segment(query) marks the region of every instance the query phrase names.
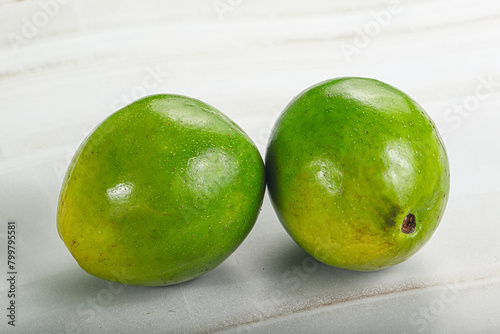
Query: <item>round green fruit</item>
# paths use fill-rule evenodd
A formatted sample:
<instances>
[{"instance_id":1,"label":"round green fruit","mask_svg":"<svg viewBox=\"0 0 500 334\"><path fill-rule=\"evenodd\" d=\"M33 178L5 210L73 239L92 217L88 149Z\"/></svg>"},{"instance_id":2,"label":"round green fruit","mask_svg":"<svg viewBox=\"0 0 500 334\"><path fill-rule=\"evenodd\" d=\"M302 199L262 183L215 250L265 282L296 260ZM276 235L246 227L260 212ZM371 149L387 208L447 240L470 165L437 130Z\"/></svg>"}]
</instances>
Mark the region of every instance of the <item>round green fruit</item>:
<instances>
[{"instance_id":1,"label":"round green fruit","mask_svg":"<svg viewBox=\"0 0 500 334\"><path fill-rule=\"evenodd\" d=\"M192 279L213 269L226 259L241 243L252 229L261 207L265 186L264 168L262 158L250 138L230 119L214 108L198 100L178 95L155 95L138 100L113 114L105 120L86 138L77 151L70 165L62 185L57 216L57 228L60 236L80 266L90 274L108 280L134 285L168 285Z\"/></svg>"},{"instance_id":2,"label":"round green fruit","mask_svg":"<svg viewBox=\"0 0 500 334\"><path fill-rule=\"evenodd\" d=\"M289 104L279 118L272 131L266 155L266 173L270 197L281 223L298 245L316 259L326 264L350 270L371 271L395 265L404 261L418 251L431 237L443 216L449 193L449 169L447 155L442 141L431 119L417 103L398 89L376 80L363 78L340 78L320 83L304 91Z\"/></svg>"}]
</instances>

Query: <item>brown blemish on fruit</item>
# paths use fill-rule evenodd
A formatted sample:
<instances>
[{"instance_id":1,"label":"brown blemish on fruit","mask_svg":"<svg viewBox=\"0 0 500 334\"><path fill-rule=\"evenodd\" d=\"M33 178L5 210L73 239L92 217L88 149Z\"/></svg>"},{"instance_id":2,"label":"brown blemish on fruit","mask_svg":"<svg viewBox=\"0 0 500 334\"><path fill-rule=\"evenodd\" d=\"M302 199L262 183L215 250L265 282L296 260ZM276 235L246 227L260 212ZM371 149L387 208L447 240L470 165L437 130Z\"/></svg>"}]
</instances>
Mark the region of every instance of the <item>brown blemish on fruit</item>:
<instances>
[{"instance_id":1,"label":"brown blemish on fruit","mask_svg":"<svg viewBox=\"0 0 500 334\"><path fill-rule=\"evenodd\" d=\"M414 215L410 213L410 214L407 215L403 221L402 228L401 226L401 231L406 234L411 234L415 231L416 227L416 219Z\"/></svg>"}]
</instances>

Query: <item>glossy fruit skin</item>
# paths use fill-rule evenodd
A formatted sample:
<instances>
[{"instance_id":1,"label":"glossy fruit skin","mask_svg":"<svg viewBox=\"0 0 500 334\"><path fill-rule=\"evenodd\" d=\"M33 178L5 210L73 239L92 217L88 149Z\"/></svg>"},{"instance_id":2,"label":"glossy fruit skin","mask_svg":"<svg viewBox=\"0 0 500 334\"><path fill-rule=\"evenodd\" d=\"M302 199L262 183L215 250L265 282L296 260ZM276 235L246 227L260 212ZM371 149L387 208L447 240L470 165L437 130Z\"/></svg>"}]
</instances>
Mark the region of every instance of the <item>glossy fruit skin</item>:
<instances>
[{"instance_id":1,"label":"glossy fruit skin","mask_svg":"<svg viewBox=\"0 0 500 334\"><path fill-rule=\"evenodd\" d=\"M218 266L240 245L254 225L261 207L265 188L264 166L260 154L251 139L232 121L216 109L198 100L178 95L156 95L143 98L127 106L108 117L87 137L76 152L65 177L60 195L57 217L57 227L60 236L80 266L90 274L108 280L134 285L156 286L174 284L192 279Z\"/></svg>"},{"instance_id":2,"label":"glossy fruit skin","mask_svg":"<svg viewBox=\"0 0 500 334\"><path fill-rule=\"evenodd\" d=\"M290 102L275 124L268 145L266 156L266 170L268 189L272 203L283 226L299 246L319 261L332 266L359 271L373 271L401 263L418 251L431 237L442 218L448 198L450 178L447 154L442 141L430 117L416 102L398 89L373 79L348 77L325 81L305 90ZM415 231L410 234L401 232L403 222L409 214L414 214L416 222Z\"/></svg>"}]
</instances>

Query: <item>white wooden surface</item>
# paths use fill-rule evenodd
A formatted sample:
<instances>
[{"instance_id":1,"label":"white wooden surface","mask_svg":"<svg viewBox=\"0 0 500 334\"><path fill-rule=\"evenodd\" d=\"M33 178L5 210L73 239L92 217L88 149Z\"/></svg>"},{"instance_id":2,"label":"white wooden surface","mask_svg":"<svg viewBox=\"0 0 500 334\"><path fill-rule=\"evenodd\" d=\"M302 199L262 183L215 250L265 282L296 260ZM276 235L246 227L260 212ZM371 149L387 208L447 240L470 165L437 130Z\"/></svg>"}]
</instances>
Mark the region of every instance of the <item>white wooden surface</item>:
<instances>
[{"instance_id":1,"label":"white wooden surface","mask_svg":"<svg viewBox=\"0 0 500 334\"><path fill-rule=\"evenodd\" d=\"M132 333L142 331L155 333L331 333L335 332L398 333L500 333L500 244L497 231L500 196L500 136L497 131L500 120L500 4L492 0L309 1L217 0L166 1L96 0L54 0L26 1L0 0L0 333ZM142 288L111 284L86 274L77 265L58 236L55 225L56 204L62 178L69 161L79 142L106 116L136 98L156 93L176 93L192 96L213 105L237 122L255 141L263 154L272 124L285 105L302 90L318 81L341 76L363 76L376 78L402 89L424 106L444 136L451 162L452 182L450 202L441 226L427 246L406 263L376 273L357 273L340 270L317 263L298 248L281 227L267 199L256 226L242 246L220 267L192 282L164 288ZM18 222L18 284L16 329L7 325L6 223L10 219Z\"/></svg>"}]
</instances>

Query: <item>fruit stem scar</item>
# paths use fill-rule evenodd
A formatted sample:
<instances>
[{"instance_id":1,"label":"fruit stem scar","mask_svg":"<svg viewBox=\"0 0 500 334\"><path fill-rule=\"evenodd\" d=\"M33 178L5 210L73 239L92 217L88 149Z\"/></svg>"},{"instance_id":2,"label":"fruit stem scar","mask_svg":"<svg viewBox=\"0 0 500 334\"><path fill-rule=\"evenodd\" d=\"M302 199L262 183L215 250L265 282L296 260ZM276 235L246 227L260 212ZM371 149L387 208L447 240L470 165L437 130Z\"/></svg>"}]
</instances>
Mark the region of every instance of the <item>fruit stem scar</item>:
<instances>
[{"instance_id":1,"label":"fruit stem scar","mask_svg":"<svg viewBox=\"0 0 500 334\"><path fill-rule=\"evenodd\" d=\"M403 221L401 229L402 232L406 234L411 234L415 231L416 227L416 219L414 215L410 213L410 214L407 215Z\"/></svg>"}]
</instances>

